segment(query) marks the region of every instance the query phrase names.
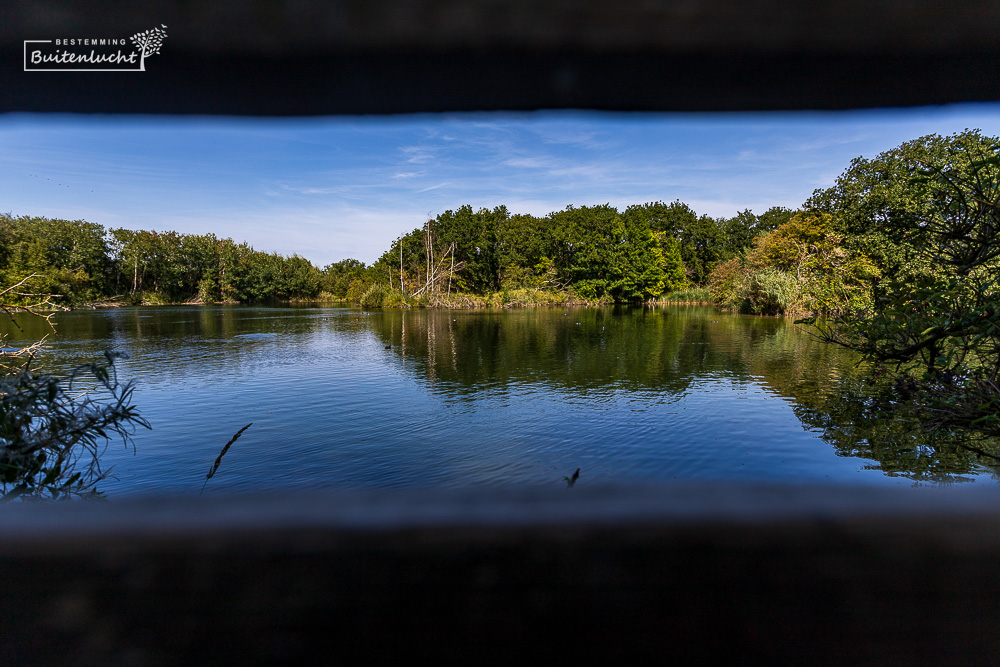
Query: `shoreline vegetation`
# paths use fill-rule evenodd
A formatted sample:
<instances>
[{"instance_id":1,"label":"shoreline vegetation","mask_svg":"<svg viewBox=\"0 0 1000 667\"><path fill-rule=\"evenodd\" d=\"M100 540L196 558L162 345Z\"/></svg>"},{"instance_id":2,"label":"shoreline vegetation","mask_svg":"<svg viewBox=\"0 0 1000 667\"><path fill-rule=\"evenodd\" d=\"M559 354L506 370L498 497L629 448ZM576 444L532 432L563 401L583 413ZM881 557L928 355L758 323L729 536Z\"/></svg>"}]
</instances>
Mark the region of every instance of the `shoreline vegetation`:
<instances>
[{"instance_id":1,"label":"shoreline vegetation","mask_svg":"<svg viewBox=\"0 0 1000 667\"><path fill-rule=\"evenodd\" d=\"M391 301L381 307L399 308L486 309L570 306L581 307L608 305L614 302L608 300L588 301L574 297L570 294L535 290L514 290L509 292L481 295L461 293L436 295L425 300ZM236 300L207 302L198 297L184 301L166 303L161 301L137 301L121 297L77 304L76 309L110 309L128 306L200 305L240 305ZM683 290L643 302L647 305L714 305L710 298L698 298L703 290ZM313 298L307 297L288 300L284 303L353 304L349 299L326 294L321 294ZM705 291L705 297L711 296Z\"/></svg>"},{"instance_id":2,"label":"shoreline vegetation","mask_svg":"<svg viewBox=\"0 0 1000 667\"><path fill-rule=\"evenodd\" d=\"M32 274L32 291L49 295L52 307L90 309L142 305L268 303L296 301L349 302L367 308L498 308L626 303L709 303L714 299L706 284L715 265L746 252L753 239L795 216L791 210L775 207L759 217L747 210L728 220L698 215L684 203L678 201L631 206L622 213L609 205L573 207L541 217L509 213L504 206L474 212L471 205L448 211L394 241L389 249L371 266L350 258L320 269L298 255L285 256L257 251L247 244L213 236L142 230L106 229L93 222L0 214L0 280L8 283Z\"/></svg>"},{"instance_id":3,"label":"shoreline vegetation","mask_svg":"<svg viewBox=\"0 0 1000 667\"><path fill-rule=\"evenodd\" d=\"M419 308L466 309L470 310L545 307L587 307L609 305L615 302L607 299L588 301L564 292L549 292L541 290L521 289L482 295L456 292L450 295L433 295L426 299L402 299L395 296L385 298L382 308ZM121 295L99 301L79 303L72 307L53 305L36 310L40 312L54 312L77 309L88 310L111 309L132 306L142 307L195 305L199 306L220 305L240 305L238 300L216 301L205 301L198 296L184 301L166 302L159 300L137 300ZM714 305L709 292L701 287L668 293L641 303L648 305L690 305L709 306ZM306 303L362 305L344 297L338 297L328 293L322 293L314 297L293 298L280 303Z\"/></svg>"}]
</instances>

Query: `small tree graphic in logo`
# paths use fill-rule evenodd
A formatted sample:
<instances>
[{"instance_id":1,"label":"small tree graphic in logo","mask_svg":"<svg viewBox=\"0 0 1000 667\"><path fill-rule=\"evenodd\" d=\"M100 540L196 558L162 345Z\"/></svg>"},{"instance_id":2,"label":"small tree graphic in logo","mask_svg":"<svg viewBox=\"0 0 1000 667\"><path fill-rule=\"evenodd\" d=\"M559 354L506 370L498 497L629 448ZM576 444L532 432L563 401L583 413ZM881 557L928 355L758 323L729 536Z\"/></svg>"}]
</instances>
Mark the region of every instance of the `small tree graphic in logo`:
<instances>
[{"instance_id":1,"label":"small tree graphic in logo","mask_svg":"<svg viewBox=\"0 0 1000 667\"><path fill-rule=\"evenodd\" d=\"M164 39L167 35L166 30L167 26L161 24L163 29L155 27L132 36L131 40L140 53L140 70L145 71L144 61L147 56L159 54Z\"/></svg>"}]
</instances>

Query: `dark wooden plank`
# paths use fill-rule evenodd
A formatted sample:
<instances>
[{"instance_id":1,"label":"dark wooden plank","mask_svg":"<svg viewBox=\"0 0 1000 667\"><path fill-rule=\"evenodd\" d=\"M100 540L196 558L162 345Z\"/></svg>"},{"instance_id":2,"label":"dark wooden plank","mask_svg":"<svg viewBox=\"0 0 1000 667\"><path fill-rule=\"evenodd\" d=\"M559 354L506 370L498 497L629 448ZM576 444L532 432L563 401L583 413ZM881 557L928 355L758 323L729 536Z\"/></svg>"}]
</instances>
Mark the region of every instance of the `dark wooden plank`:
<instances>
[{"instance_id":1,"label":"dark wooden plank","mask_svg":"<svg viewBox=\"0 0 1000 667\"><path fill-rule=\"evenodd\" d=\"M0 53L8 66L0 70L0 111L41 111L293 115L558 108L667 111L849 108L995 100L1000 98L1000 23L996 1L954 3L877 1L840 3L746 2L739 0L602 1L546 0L402 0L276 3L270 1L202 3L141 1L92 3L75 0L41 12L36 2L8 2L0 11ZM126 36L162 24L169 26L163 48L142 73L21 72L23 40Z\"/></svg>"},{"instance_id":2,"label":"dark wooden plank","mask_svg":"<svg viewBox=\"0 0 1000 667\"><path fill-rule=\"evenodd\" d=\"M982 492L711 486L670 487L554 493L498 490L305 496L285 499L143 500L79 506L7 507L0 519L0 626L4 663L164 664L361 659L411 659L419 654L473 661L636 659L649 656L696 662L989 664L1000 648L995 629L1000 621L1000 493Z\"/></svg>"}]
</instances>

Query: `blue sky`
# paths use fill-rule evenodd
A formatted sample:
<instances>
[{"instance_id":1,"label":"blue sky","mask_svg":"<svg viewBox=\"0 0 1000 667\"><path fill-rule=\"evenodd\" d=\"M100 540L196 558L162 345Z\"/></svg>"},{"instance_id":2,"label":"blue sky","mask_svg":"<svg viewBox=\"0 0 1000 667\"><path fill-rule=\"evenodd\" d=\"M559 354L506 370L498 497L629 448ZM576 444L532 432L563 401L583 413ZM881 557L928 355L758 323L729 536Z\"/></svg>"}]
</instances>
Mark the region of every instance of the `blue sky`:
<instances>
[{"instance_id":1,"label":"blue sky","mask_svg":"<svg viewBox=\"0 0 1000 667\"><path fill-rule=\"evenodd\" d=\"M711 114L614 114L590 112L483 113L373 117L275 119L7 114L0 118L0 212L93 221L104 226L206 233L248 242L259 250L302 255L320 266L349 257L373 262L397 236L421 225L426 218L468 203L477 208L505 204L513 212L541 215L573 205L611 204L621 209L635 202L682 200L699 213L726 217L748 208L759 214L774 205L796 208L817 188L829 186L857 155L872 157L909 139L978 127L991 136L1000 135L1000 104L979 104L909 109L830 112Z\"/></svg>"}]
</instances>

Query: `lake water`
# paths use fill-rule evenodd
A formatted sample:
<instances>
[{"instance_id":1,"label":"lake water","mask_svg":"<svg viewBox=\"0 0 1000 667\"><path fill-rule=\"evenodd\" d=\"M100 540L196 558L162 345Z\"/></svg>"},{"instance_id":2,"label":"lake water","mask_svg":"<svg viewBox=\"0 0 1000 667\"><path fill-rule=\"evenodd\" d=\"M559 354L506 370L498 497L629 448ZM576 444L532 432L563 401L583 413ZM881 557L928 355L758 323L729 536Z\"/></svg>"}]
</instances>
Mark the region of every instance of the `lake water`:
<instances>
[{"instance_id":1,"label":"lake water","mask_svg":"<svg viewBox=\"0 0 1000 667\"><path fill-rule=\"evenodd\" d=\"M372 311L327 307L178 306L61 313L42 366L57 373L99 358L105 348L129 355L117 364L119 378L135 380L134 402L153 429L136 433L134 451L112 441L102 459L116 475L99 487L113 497L133 493L198 493L221 446L242 426L254 422L227 454L205 494L331 488L502 485L565 485L563 478L581 469L578 485L693 480L885 485L971 481L994 483L995 474L962 451L938 451L887 424L876 438L853 425L850 409L837 400L839 383L854 374L857 360L850 353L817 341L788 319L731 315L708 307L546 308L505 311ZM22 318L23 334L6 327L10 345L32 340L47 332L43 324Z\"/></svg>"}]
</instances>

